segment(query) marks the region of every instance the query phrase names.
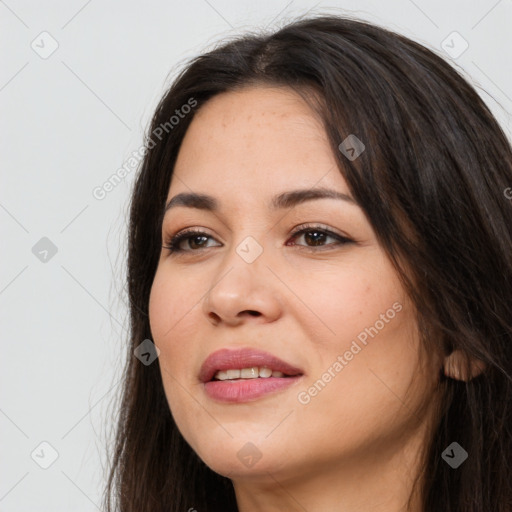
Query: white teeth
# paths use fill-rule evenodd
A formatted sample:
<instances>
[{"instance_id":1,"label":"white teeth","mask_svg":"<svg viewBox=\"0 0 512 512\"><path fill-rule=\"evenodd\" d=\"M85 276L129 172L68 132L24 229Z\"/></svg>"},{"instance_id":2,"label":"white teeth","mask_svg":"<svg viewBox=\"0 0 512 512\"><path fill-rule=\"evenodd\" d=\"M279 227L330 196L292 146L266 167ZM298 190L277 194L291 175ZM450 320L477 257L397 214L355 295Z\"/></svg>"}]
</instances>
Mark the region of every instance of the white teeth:
<instances>
[{"instance_id":1,"label":"white teeth","mask_svg":"<svg viewBox=\"0 0 512 512\"><path fill-rule=\"evenodd\" d=\"M264 367L259 369L259 376L265 378L267 378L271 376L273 371L268 368Z\"/></svg>"},{"instance_id":2,"label":"white teeth","mask_svg":"<svg viewBox=\"0 0 512 512\"><path fill-rule=\"evenodd\" d=\"M236 379L240 378L241 372L239 369L231 369L227 370L227 378L230 379Z\"/></svg>"},{"instance_id":3,"label":"white teeth","mask_svg":"<svg viewBox=\"0 0 512 512\"><path fill-rule=\"evenodd\" d=\"M266 367L249 367L251 368L237 369L231 369L224 371L219 371L214 375L214 379L224 381L222 380L243 379L249 379L262 378L277 377L281 378L285 375L279 371L273 371Z\"/></svg>"},{"instance_id":4,"label":"white teeth","mask_svg":"<svg viewBox=\"0 0 512 512\"><path fill-rule=\"evenodd\" d=\"M241 378L258 378L259 374L258 367L253 367L249 368L245 368L240 371L240 374Z\"/></svg>"}]
</instances>

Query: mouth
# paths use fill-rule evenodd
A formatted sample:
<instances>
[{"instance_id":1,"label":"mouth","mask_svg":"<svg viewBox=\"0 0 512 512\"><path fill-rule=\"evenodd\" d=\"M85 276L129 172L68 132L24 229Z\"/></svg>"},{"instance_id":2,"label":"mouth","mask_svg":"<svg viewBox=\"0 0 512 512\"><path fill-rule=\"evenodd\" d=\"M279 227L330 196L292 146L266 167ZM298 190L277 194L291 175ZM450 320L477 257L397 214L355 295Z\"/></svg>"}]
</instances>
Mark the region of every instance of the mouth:
<instances>
[{"instance_id":1,"label":"mouth","mask_svg":"<svg viewBox=\"0 0 512 512\"><path fill-rule=\"evenodd\" d=\"M266 394L278 391L286 388L303 377L305 373L300 369L284 361L269 353L249 348L235 350L225 349L214 352L204 361L199 374L199 380L204 384L204 388L208 396L213 399L224 402L244 402L254 400Z\"/></svg>"}]
</instances>

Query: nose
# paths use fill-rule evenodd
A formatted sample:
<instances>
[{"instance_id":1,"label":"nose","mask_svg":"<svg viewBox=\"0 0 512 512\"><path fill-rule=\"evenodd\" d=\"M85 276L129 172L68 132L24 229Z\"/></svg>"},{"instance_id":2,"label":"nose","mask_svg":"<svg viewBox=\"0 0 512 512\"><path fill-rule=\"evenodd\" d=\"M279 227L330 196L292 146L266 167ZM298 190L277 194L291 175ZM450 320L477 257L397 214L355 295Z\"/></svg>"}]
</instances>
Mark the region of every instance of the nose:
<instances>
[{"instance_id":1,"label":"nose","mask_svg":"<svg viewBox=\"0 0 512 512\"><path fill-rule=\"evenodd\" d=\"M253 261L245 260L234 248L226 258L221 268L212 276L212 280L209 290L203 300L203 312L211 323L215 325L224 324L234 326L250 321L265 323L277 320L282 315L282 299L279 289L279 281L268 267L268 260L265 256L265 251Z\"/></svg>"}]
</instances>

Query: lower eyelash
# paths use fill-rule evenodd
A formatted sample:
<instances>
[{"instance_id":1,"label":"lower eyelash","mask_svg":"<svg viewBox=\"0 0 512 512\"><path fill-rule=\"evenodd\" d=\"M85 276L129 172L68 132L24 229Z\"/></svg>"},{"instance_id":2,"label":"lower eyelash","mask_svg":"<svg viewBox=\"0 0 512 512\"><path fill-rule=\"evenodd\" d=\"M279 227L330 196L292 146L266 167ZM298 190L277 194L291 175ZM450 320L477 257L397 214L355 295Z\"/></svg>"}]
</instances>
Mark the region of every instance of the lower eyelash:
<instances>
[{"instance_id":1,"label":"lower eyelash","mask_svg":"<svg viewBox=\"0 0 512 512\"><path fill-rule=\"evenodd\" d=\"M168 250L170 254L172 253L198 252L202 249L193 250L186 250L179 248L179 246L182 240L196 236L202 235L209 238L214 238L210 235L202 231L188 230L165 240L165 244L161 247ZM351 243L354 243L354 240L348 238L337 234L329 230L314 226L312 227L302 228L292 233L291 238L294 239L305 233L316 231L336 239L339 243L339 245L343 245ZM306 246L296 245L298 247L315 251L319 251L334 244L328 244L325 246L318 246L318 249L314 246ZM208 247L202 248L205 249Z\"/></svg>"}]
</instances>

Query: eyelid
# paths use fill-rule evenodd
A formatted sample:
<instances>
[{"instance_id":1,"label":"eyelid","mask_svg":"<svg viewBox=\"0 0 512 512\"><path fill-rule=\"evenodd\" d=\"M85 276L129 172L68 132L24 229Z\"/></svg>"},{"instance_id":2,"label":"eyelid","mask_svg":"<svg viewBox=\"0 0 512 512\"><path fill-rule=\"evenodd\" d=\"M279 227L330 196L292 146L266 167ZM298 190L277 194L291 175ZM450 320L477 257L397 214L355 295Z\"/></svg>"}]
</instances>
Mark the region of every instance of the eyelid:
<instances>
[{"instance_id":1,"label":"eyelid","mask_svg":"<svg viewBox=\"0 0 512 512\"><path fill-rule=\"evenodd\" d=\"M293 229L290 236L294 237L302 232L301 231L318 229L319 231L323 231L332 236L334 236L349 240L352 240L352 237L326 225L321 223L305 223L297 226Z\"/></svg>"}]
</instances>

